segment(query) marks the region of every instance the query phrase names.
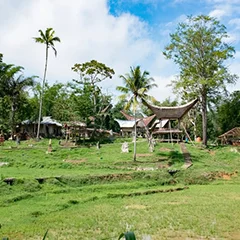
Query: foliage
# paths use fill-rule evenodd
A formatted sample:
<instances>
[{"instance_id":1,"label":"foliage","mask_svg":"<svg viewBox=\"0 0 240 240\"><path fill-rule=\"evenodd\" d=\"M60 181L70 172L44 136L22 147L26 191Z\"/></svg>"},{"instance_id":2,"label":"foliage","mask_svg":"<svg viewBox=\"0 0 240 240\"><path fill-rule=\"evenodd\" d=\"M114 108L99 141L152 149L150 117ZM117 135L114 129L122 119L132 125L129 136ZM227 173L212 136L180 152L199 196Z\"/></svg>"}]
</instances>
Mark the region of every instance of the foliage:
<instances>
[{"instance_id":1,"label":"foliage","mask_svg":"<svg viewBox=\"0 0 240 240\"><path fill-rule=\"evenodd\" d=\"M125 240L136 240L136 238L134 232L128 231L130 232L126 232L121 234L120 235L118 239L119 240L123 238L124 236Z\"/></svg>"},{"instance_id":2,"label":"foliage","mask_svg":"<svg viewBox=\"0 0 240 240\"><path fill-rule=\"evenodd\" d=\"M201 103L203 131L203 141L204 145L207 145L207 103L217 99L217 96L222 94L222 91L226 91L225 84L228 83L234 83L238 77L229 73L227 68L224 64L225 60L233 57L234 51L233 47L223 41L228 37L225 26L215 19L204 15L202 15L195 17L188 17L187 21L179 24L175 34L170 34L171 42L165 49L164 55L169 59L173 59L180 69L180 78L172 82L174 89L185 99L190 99L194 97L198 97Z\"/></svg>"},{"instance_id":3,"label":"foliage","mask_svg":"<svg viewBox=\"0 0 240 240\"><path fill-rule=\"evenodd\" d=\"M27 94L26 90L34 84L34 77L25 78L22 72L23 68L19 66L15 66L11 64L0 63L0 108L3 112L1 120L1 127L6 131L10 127L12 135L16 133L16 124L23 120L26 115L22 115L20 110L24 109L24 107L27 102Z\"/></svg>"},{"instance_id":4,"label":"foliage","mask_svg":"<svg viewBox=\"0 0 240 240\"><path fill-rule=\"evenodd\" d=\"M235 127L239 127L240 125L240 91L234 91L228 98L224 98L218 106L217 109L217 117L218 129L218 133L219 135Z\"/></svg>"},{"instance_id":5,"label":"foliage","mask_svg":"<svg viewBox=\"0 0 240 240\"><path fill-rule=\"evenodd\" d=\"M125 75L121 75L120 78L123 80L124 86L118 86L117 89L118 90L123 93L119 98L123 100L124 100L128 99L125 106L125 109L128 110L132 107L134 115L135 122L134 129L134 151L133 160L136 161L136 138L137 134L136 125L136 113L137 107L139 104L139 100L141 101L149 99L151 100L155 98L151 97L147 94L149 90L153 89L152 88L157 86L154 82L153 78L149 77L149 72L145 71L141 72L140 66L136 66L138 67L131 67L130 69L130 73L126 73Z\"/></svg>"},{"instance_id":6,"label":"foliage","mask_svg":"<svg viewBox=\"0 0 240 240\"><path fill-rule=\"evenodd\" d=\"M74 79L75 84L72 85L75 93L74 101L78 102L78 111L82 118L86 121L91 117L92 121L90 122L94 128L104 128L109 127L105 125L106 121L106 117L109 118L109 114L103 110L106 109L111 108L110 103L112 98L108 95L104 94L98 84L109 77L111 79L114 74L114 70L106 65L95 60L91 60L90 62L86 62L81 64L76 63L71 69L78 74L79 78L78 80Z\"/></svg>"}]
</instances>

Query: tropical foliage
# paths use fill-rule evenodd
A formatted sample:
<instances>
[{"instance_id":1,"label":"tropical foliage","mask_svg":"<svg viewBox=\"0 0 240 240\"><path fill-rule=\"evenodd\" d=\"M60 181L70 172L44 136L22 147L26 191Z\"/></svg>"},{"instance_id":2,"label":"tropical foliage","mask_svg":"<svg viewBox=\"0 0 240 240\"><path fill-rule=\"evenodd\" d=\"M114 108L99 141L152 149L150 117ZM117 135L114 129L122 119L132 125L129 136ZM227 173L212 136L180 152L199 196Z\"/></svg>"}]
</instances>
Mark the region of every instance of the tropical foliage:
<instances>
[{"instance_id":1,"label":"tropical foliage","mask_svg":"<svg viewBox=\"0 0 240 240\"><path fill-rule=\"evenodd\" d=\"M117 89L118 90L123 93L120 97L120 99L128 99L125 106L125 109L128 110L132 107L134 115L135 122L134 131L134 151L133 160L136 161L136 139L137 135L136 122L136 111L139 104L142 100L153 99L153 98L148 95L148 91L157 86L154 82L154 79L151 77L149 77L149 72L145 71L141 72L140 66L136 66L138 67L131 67L130 69L130 73L126 73L125 75L121 75L120 78L123 80L124 86L118 86Z\"/></svg>"},{"instance_id":2,"label":"tropical foliage","mask_svg":"<svg viewBox=\"0 0 240 240\"><path fill-rule=\"evenodd\" d=\"M179 24L175 33L170 34L171 42L165 49L164 55L169 59L173 59L180 69L180 74L178 79L173 81L173 86L176 92L180 93L183 99L187 99L197 97L200 99L202 116L203 144L207 146L207 106L209 102L216 102L218 98L226 89L226 83L234 83L238 76L230 74L227 68L224 64L226 60L233 57L235 49L224 41L228 37L225 26L215 19L208 16L201 15L196 17L188 17L187 21Z\"/></svg>"}]
</instances>

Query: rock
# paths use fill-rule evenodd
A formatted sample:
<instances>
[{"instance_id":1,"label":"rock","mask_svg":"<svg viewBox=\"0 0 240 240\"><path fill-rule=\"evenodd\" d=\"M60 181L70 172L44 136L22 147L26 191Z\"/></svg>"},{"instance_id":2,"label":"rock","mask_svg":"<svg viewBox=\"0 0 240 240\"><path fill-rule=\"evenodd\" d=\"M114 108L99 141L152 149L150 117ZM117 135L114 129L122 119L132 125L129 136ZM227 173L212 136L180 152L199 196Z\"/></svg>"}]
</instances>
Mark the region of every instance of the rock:
<instances>
[{"instance_id":1,"label":"rock","mask_svg":"<svg viewBox=\"0 0 240 240\"><path fill-rule=\"evenodd\" d=\"M121 149L122 153L128 153L129 151L128 143L126 142L125 141L122 145Z\"/></svg>"}]
</instances>

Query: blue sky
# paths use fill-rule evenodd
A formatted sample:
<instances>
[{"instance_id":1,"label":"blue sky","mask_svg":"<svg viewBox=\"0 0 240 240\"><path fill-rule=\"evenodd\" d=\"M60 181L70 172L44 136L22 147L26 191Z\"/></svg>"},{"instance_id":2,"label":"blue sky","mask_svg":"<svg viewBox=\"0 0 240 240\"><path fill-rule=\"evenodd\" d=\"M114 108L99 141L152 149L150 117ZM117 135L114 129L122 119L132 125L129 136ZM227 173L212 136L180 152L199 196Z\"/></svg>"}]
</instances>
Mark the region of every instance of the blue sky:
<instances>
[{"instance_id":1,"label":"blue sky","mask_svg":"<svg viewBox=\"0 0 240 240\"><path fill-rule=\"evenodd\" d=\"M240 0L200 0L196 1L190 0L124 0L40 0L36 1L28 0L0 0L0 50L4 55L4 60L9 63L24 66L26 75L37 75L41 78L43 74L44 62L44 47L34 42L33 37L38 36L38 29L44 30L48 27L53 27L62 41L56 44L59 56L55 58L53 52L50 53L47 79L49 83L70 81L77 76L70 69L76 63L80 63L94 59L104 63L114 69L116 73L113 79L104 81L102 85L105 92L112 95L115 102L119 93L115 90L117 86L123 84L119 76L129 71L130 66L140 65L143 70L147 70L155 80L159 87L150 92L154 97L161 101L168 97L175 98L170 87L166 86L178 75L178 67L170 60L166 60L161 52L170 41L169 34L175 31L177 24L185 20L187 16L205 14L216 18L227 27L229 37L226 41L235 47L236 53L234 59L226 63L232 73L240 74ZM229 87L229 91L240 90L239 80L236 85Z\"/></svg>"}]
</instances>

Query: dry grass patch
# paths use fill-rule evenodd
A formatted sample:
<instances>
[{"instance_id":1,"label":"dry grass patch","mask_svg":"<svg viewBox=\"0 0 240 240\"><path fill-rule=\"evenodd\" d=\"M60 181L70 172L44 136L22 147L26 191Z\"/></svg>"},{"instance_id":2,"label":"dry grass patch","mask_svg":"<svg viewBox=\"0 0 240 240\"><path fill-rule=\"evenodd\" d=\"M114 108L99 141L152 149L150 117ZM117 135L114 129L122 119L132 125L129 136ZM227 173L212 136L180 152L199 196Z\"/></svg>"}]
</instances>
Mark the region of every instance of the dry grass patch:
<instances>
[{"instance_id":1,"label":"dry grass patch","mask_svg":"<svg viewBox=\"0 0 240 240\"><path fill-rule=\"evenodd\" d=\"M145 153L147 154L136 154L137 157L149 157L154 155L150 153Z\"/></svg>"},{"instance_id":2,"label":"dry grass patch","mask_svg":"<svg viewBox=\"0 0 240 240\"><path fill-rule=\"evenodd\" d=\"M75 160L67 159L62 161L73 164L79 164L83 163L87 161L87 159L83 159Z\"/></svg>"},{"instance_id":3,"label":"dry grass patch","mask_svg":"<svg viewBox=\"0 0 240 240\"><path fill-rule=\"evenodd\" d=\"M124 208L129 209L134 209L139 210L148 208L146 207L148 206L137 204L133 204L135 205L129 205Z\"/></svg>"}]
</instances>

